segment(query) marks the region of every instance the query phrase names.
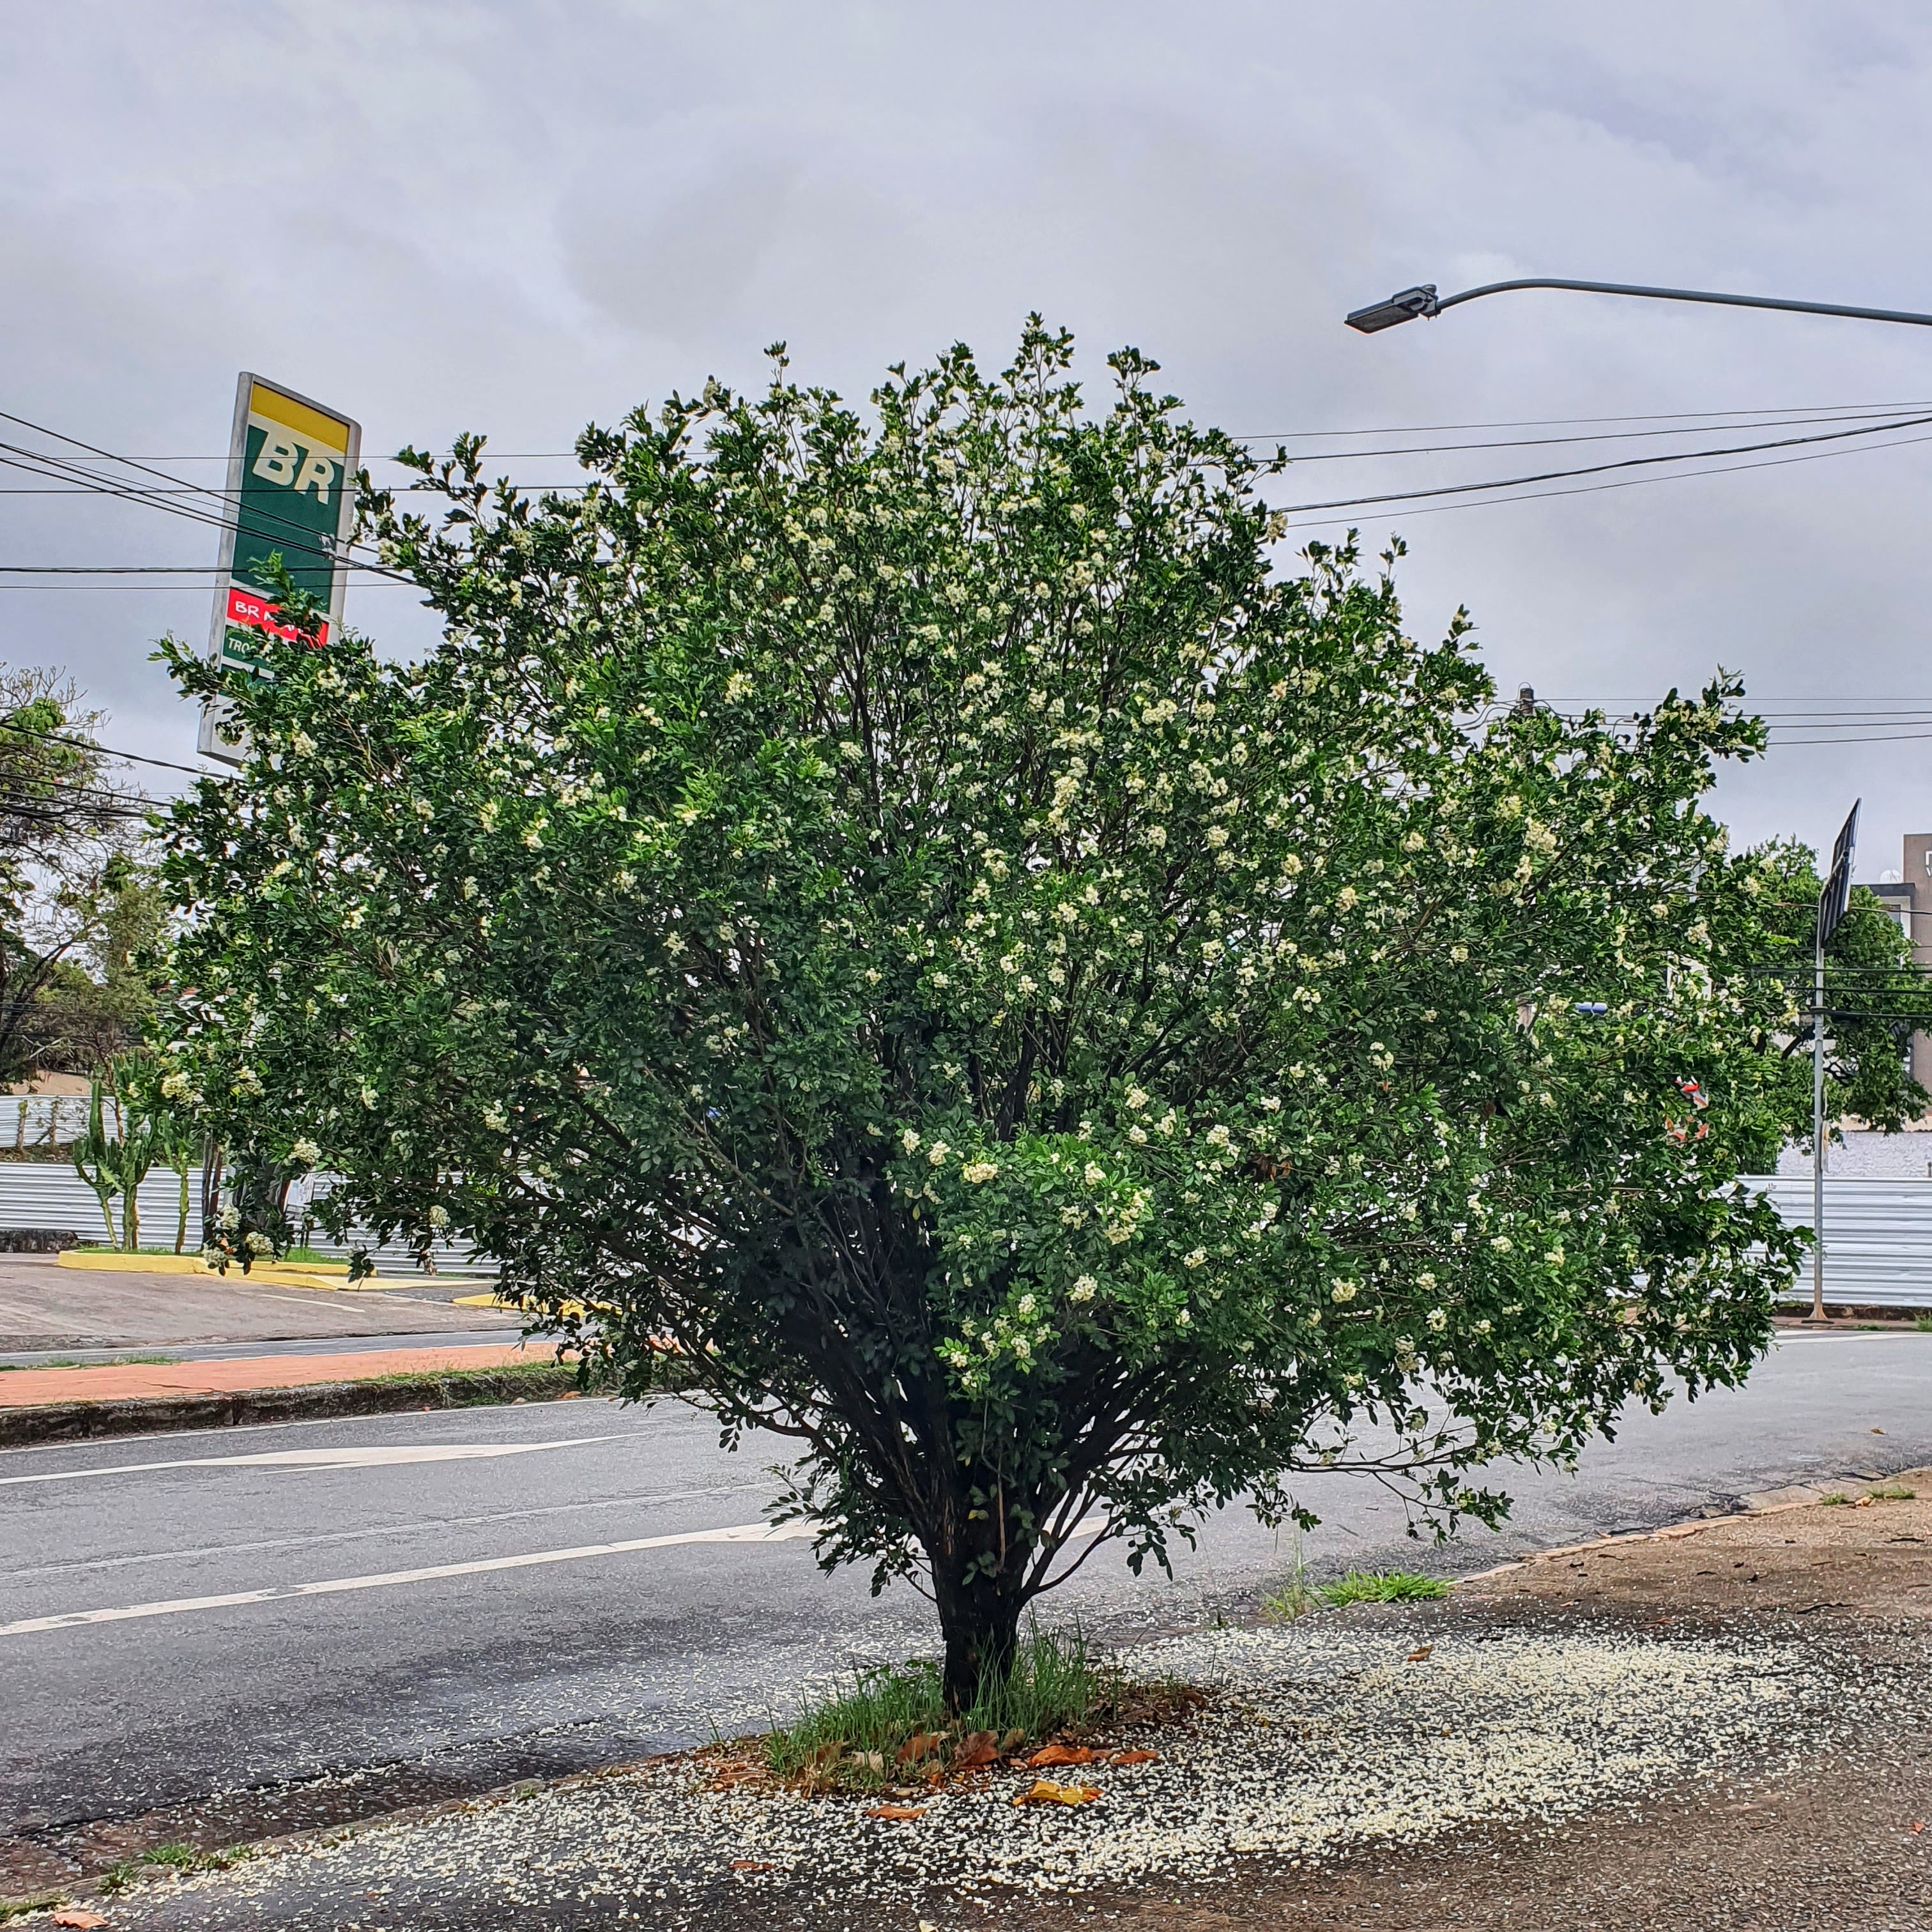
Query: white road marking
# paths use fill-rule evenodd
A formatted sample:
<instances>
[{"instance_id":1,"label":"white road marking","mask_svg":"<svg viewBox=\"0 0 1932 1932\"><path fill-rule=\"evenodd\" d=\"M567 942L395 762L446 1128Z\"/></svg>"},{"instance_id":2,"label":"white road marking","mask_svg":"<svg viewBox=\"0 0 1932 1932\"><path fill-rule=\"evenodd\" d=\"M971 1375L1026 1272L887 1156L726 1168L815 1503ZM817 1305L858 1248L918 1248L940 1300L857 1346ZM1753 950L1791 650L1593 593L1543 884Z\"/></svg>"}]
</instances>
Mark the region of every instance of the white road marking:
<instances>
[{"instance_id":1,"label":"white road marking","mask_svg":"<svg viewBox=\"0 0 1932 1932\"><path fill-rule=\"evenodd\" d=\"M625 1554L675 1546L716 1544L770 1544L812 1537L818 1526L803 1522L774 1526L763 1522L698 1531L232 1593L27 1618L0 1626L0 1639L62 1629L371 1589Z\"/></svg>"},{"instance_id":2,"label":"white road marking","mask_svg":"<svg viewBox=\"0 0 1932 1932\"><path fill-rule=\"evenodd\" d=\"M620 1440L619 1433L518 1444L470 1444L348 1447L263 1452L246 1454L162 1460L0 1478L0 1486L192 1467L273 1467L309 1469L346 1469L490 1458Z\"/></svg>"}]
</instances>

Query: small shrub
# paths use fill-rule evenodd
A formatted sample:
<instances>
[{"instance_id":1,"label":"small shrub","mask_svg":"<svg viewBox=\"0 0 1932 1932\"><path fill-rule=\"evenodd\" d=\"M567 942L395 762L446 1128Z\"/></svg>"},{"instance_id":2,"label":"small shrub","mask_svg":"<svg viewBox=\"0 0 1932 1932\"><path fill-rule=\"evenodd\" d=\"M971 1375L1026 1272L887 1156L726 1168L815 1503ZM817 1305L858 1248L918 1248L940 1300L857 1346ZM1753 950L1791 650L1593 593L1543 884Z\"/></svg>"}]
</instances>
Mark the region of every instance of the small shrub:
<instances>
[{"instance_id":1,"label":"small shrub","mask_svg":"<svg viewBox=\"0 0 1932 1932\"><path fill-rule=\"evenodd\" d=\"M1921 1312L1914 1318L1914 1328L1918 1333L1932 1333L1932 1313Z\"/></svg>"},{"instance_id":2,"label":"small shrub","mask_svg":"<svg viewBox=\"0 0 1932 1932\"><path fill-rule=\"evenodd\" d=\"M1371 1573L1352 1570L1335 1584L1322 1587L1318 1594L1332 1606L1338 1607L1361 1602L1385 1603L1439 1598L1448 1594L1449 1585L1442 1580L1406 1572Z\"/></svg>"},{"instance_id":3,"label":"small shrub","mask_svg":"<svg viewBox=\"0 0 1932 1932\"><path fill-rule=\"evenodd\" d=\"M1277 1623L1291 1622L1317 1607L1324 1601L1320 1591L1306 1583L1300 1572L1295 1572L1280 1591L1262 1597L1260 1611L1264 1621Z\"/></svg>"},{"instance_id":4,"label":"small shrub","mask_svg":"<svg viewBox=\"0 0 1932 1932\"><path fill-rule=\"evenodd\" d=\"M1036 1626L1023 1637L1011 1670L1004 1677L986 1682L971 1708L954 1719L945 1712L940 1666L929 1659L861 1670L820 1701L809 1705L790 1726L773 1730L762 1740L767 1766L778 1777L811 1775L820 1781L864 1786L893 1781L908 1774L897 1766L899 1751L915 1738L929 1736L937 1742L916 1768L945 1762L952 1741L977 1732L993 1733L1004 1751L1049 1737L1069 1724L1118 1712L1123 1684L1118 1670L1096 1659L1078 1626L1070 1631L1041 1632Z\"/></svg>"}]
</instances>

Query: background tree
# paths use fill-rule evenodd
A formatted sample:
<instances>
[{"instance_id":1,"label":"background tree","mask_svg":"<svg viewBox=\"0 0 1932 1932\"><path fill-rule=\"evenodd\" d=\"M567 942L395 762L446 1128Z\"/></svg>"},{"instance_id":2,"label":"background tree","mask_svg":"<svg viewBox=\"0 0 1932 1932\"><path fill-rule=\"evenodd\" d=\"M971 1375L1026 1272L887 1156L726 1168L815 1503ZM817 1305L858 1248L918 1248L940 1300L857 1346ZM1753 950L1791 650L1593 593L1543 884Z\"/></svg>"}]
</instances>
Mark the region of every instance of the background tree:
<instances>
[{"instance_id":1,"label":"background tree","mask_svg":"<svg viewBox=\"0 0 1932 1932\"><path fill-rule=\"evenodd\" d=\"M821 1558L920 1576L936 1598L956 1703L1010 1655L1024 1605L1083 1558L1098 1521L1137 1564L1201 1511L1246 1492L1265 1517L1294 1513L1297 1469L1370 1469L1442 1522L1504 1508L1469 1472L1496 1456L1569 1458L1628 1401L1742 1378L1792 1276L1796 1239L1732 1183L1742 1159L1795 1125L1776 1030L1789 1002L1760 969L1774 863L1734 854L1699 803L1717 759L1762 747L1725 680L1624 728L1500 710L1460 613L1439 644L1406 635L1393 582L1318 544L1299 575L1273 570L1267 464L1180 418L1133 351L1114 356L1114 404L1090 413L1069 377L1070 344L1035 325L997 380L957 349L923 375L896 370L865 416L787 376L754 400L717 387L581 440L592 487L533 502L483 479L480 442L420 470L447 506L440 526L371 494L374 532L446 618L443 641L422 663L384 664L362 640L275 650L273 681L229 687L254 756L174 808L168 877L196 921L179 953L194 998L177 1058L238 1155L272 1166L310 1136L346 1177L333 1203L391 1233L468 1237L556 1333L580 1332L643 1394L667 1339L730 1440L753 1426L789 1436ZM165 645L187 693L219 688L194 651Z\"/></svg>"},{"instance_id":2,"label":"background tree","mask_svg":"<svg viewBox=\"0 0 1932 1932\"><path fill-rule=\"evenodd\" d=\"M99 1075L140 1045L157 1012L155 962L164 950L168 921L165 892L134 833L121 825L112 842L93 856L92 874L79 868L64 890L69 923L62 933L66 948L52 965L27 1016L22 1048L34 1066L43 1070Z\"/></svg>"},{"instance_id":3,"label":"background tree","mask_svg":"<svg viewBox=\"0 0 1932 1932\"><path fill-rule=\"evenodd\" d=\"M1826 1120L1850 1115L1882 1132L1896 1132L1925 1113L1929 1096L1910 1072L1912 1033L1932 1027L1932 983L1914 960L1912 943L1875 894L1857 887L1826 951ZM1758 1043L1781 1057L1788 1096L1778 1111L1802 1124L1803 1138L1810 1140L1816 906L1821 883L1814 854L1795 842L1778 842L1762 848L1767 882L1760 901L1762 916L1761 974L1784 992L1784 1010L1768 1018ZM1757 1171L1770 1172L1778 1144L1767 1137L1757 1156Z\"/></svg>"},{"instance_id":4,"label":"background tree","mask_svg":"<svg viewBox=\"0 0 1932 1932\"><path fill-rule=\"evenodd\" d=\"M130 857L138 845L148 803L136 788L111 776L109 758L92 740L103 714L87 707L76 687L60 672L42 668L0 667L0 1081L17 1082L46 1060L82 1072L101 1066L140 1033L125 951L151 935L142 923L163 910L151 879L140 885ZM104 1009L118 1016L110 1028Z\"/></svg>"}]
</instances>

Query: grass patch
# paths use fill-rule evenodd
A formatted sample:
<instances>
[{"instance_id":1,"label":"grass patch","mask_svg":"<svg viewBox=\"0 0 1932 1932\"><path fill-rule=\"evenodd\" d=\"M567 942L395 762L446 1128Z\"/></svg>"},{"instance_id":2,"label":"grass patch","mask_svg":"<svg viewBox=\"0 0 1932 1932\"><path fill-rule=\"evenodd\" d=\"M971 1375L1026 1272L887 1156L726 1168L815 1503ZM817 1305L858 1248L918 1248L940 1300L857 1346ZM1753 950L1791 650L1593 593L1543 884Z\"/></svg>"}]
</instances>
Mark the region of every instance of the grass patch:
<instances>
[{"instance_id":1,"label":"grass patch","mask_svg":"<svg viewBox=\"0 0 1932 1932\"><path fill-rule=\"evenodd\" d=\"M1916 1491L1910 1488L1898 1485L1891 1485L1870 1490L1868 1493L1873 1500L1911 1500L1916 1498Z\"/></svg>"},{"instance_id":2,"label":"grass patch","mask_svg":"<svg viewBox=\"0 0 1932 1932\"><path fill-rule=\"evenodd\" d=\"M1362 1602L1386 1603L1436 1599L1448 1595L1450 1586L1442 1580L1406 1572L1365 1572L1352 1570L1336 1583L1320 1588L1318 1594L1334 1608Z\"/></svg>"},{"instance_id":3,"label":"grass patch","mask_svg":"<svg viewBox=\"0 0 1932 1932\"><path fill-rule=\"evenodd\" d=\"M96 1881L100 1892L105 1896L117 1895L138 1882L170 1871L184 1875L200 1872L225 1870L242 1862L250 1855L250 1847L241 1844L202 1852L185 1843L174 1842L151 1847L135 1858L122 1860L108 1868Z\"/></svg>"},{"instance_id":4,"label":"grass patch","mask_svg":"<svg viewBox=\"0 0 1932 1932\"><path fill-rule=\"evenodd\" d=\"M1325 1600L1318 1588L1307 1583L1299 1570L1292 1575L1280 1590L1263 1596L1259 1606L1264 1620L1273 1623L1290 1623L1322 1606Z\"/></svg>"},{"instance_id":5,"label":"grass patch","mask_svg":"<svg viewBox=\"0 0 1932 1932\"><path fill-rule=\"evenodd\" d=\"M1913 1325L1916 1330L1921 1333L1932 1333L1932 1313L1920 1313L1914 1318Z\"/></svg>"},{"instance_id":6,"label":"grass patch","mask_svg":"<svg viewBox=\"0 0 1932 1932\"><path fill-rule=\"evenodd\" d=\"M1413 1573L1348 1571L1335 1583L1324 1586L1311 1583L1298 1557L1284 1586L1261 1599L1260 1610L1264 1622L1287 1624L1322 1607L1340 1608L1364 1602L1384 1603L1428 1600L1446 1597L1451 1586L1445 1581Z\"/></svg>"},{"instance_id":7,"label":"grass patch","mask_svg":"<svg viewBox=\"0 0 1932 1932\"><path fill-rule=\"evenodd\" d=\"M497 1404L520 1393L536 1395L569 1391L579 1388L577 1362L546 1359L487 1368L457 1369L427 1373L419 1370L394 1371L372 1377L356 1378L358 1385L375 1388L415 1388L434 1382L448 1406ZM614 1381L599 1376L594 1366L587 1384L592 1391L615 1385Z\"/></svg>"},{"instance_id":8,"label":"grass patch","mask_svg":"<svg viewBox=\"0 0 1932 1932\"><path fill-rule=\"evenodd\" d=\"M1821 1506L1829 1507L1848 1506L1852 1500L1849 1496L1843 1492L1834 1492L1826 1493L1820 1498Z\"/></svg>"},{"instance_id":9,"label":"grass patch","mask_svg":"<svg viewBox=\"0 0 1932 1932\"><path fill-rule=\"evenodd\" d=\"M0 1925L31 1913L48 1910L62 1904L67 1894L57 1891L51 1891L21 1898L0 1899Z\"/></svg>"},{"instance_id":10,"label":"grass patch","mask_svg":"<svg viewBox=\"0 0 1932 1932\"><path fill-rule=\"evenodd\" d=\"M807 1707L790 1725L770 1731L760 1742L767 1768L778 1778L866 1789L928 1776L968 1756L987 1762L1048 1739L1072 1725L1118 1719L1127 1688L1118 1667L1094 1656L1081 1630L1042 1632L1036 1625L1023 1636L1011 1671L982 1688L971 1710L955 1719L944 1709L940 1666L929 1659L859 1671Z\"/></svg>"}]
</instances>

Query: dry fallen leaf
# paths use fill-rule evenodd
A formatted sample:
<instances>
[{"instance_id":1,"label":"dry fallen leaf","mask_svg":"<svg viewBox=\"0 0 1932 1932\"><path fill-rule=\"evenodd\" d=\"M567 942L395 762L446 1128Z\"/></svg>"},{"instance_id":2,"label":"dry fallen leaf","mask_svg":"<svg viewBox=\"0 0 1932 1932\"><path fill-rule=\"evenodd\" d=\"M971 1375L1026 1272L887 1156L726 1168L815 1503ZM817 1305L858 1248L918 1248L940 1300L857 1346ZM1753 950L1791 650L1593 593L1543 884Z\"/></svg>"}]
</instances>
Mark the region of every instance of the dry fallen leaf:
<instances>
[{"instance_id":1,"label":"dry fallen leaf","mask_svg":"<svg viewBox=\"0 0 1932 1932\"><path fill-rule=\"evenodd\" d=\"M1913 1821L1910 1828L1915 1834L1923 1833L1926 1828L1922 1821Z\"/></svg>"},{"instance_id":2,"label":"dry fallen leaf","mask_svg":"<svg viewBox=\"0 0 1932 1932\"><path fill-rule=\"evenodd\" d=\"M1068 1766L1082 1765L1093 1762L1099 1754L1090 1748L1049 1744L1034 1754L1024 1761L1030 1767Z\"/></svg>"},{"instance_id":3,"label":"dry fallen leaf","mask_svg":"<svg viewBox=\"0 0 1932 1932\"><path fill-rule=\"evenodd\" d=\"M731 1860L730 1868L735 1871L767 1871L776 1868L770 1862L746 1858Z\"/></svg>"},{"instance_id":4,"label":"dry fallen leaf","mask_svg":"<svg viewBox=\"0 0 1932 1932\"><path fill-rule=\"evenodd\" d=\"M1874 1426L1870 1430L1869 1432L1876 1435L1883 1435L1886 1433L1884 1429Z\"/></svg>"},{"instance_id":5,"label":"dry fallen leaf","mask_svg":"<svg viewBox=\"0 0 1932 1932\"><path fill-rule=\"evenodd\" d=\"M1160 1754L1149 1750L1132 1750L1115 1752L1110 1762L1115 1766L1128 1766L1158 1761Z\"/></svg>"},{"instance_id":6,"label":"dry fallen leaf","mask_svg":"<svg viewBox=\"0 0 1932 1932\"><path fill-rule=\"evenodd\" d=\"M937 1734L928 1732L917 1732L902 1745L896 1755L895 1762L901 1766L912 1764L937 1751L940 1741Z\"/></svg>"},{"instance_id":7,"label":"dry fallen leaf","mask_svg":"<svg viewBox=\"0 0 1932 1932\"><path fill-rule=\"evenodd\" d=\"M1003 1756L1010 1752L1024 1741L1024 1733L1021 1729L1013 1728L1007 1730L1000 1738L998 1749Z\"/></svg>"},{"instance_id":8,"label":"dry fallen leaf","mask_svg":"<svg viewBox=\"0 0 1932 1932\"><path fill-rule=\"evenodd\" d=\"M909 1821L923 1816L923 1807L892 1804L886 1804L869 1808L865 1814L868 1817L891 1821Z\"/></svg>"},{"instance_id":9,"label":"dry fallen leaf","mask_svg":"<svg viewBox=\"0 0 1932 1932\"><path fill-rule=\"evenodd\" d=\"M1419 1646L1408 1654L1406 1660L1412 1663L1427 1660L1432 1653L1432 1643L1424 1643Z\"/></svg>"},{"instance_id":10,"label":"dry fallen leaf","mask_svg":"<svg viewBox=\"0 0 1932 1932\"><path fill-rule=\"evenodd\" d=\"M51 1923L58 1926L76 1928L98 1928L108 1926L111 1923L106 1916L84 1907L69 1906L55 1912L51 1916Z\"/></svg>"},{"instance_id":11,"label":"dry fallen leaf","mask_svg":"<svg viewBox=\"0 0 1932 1932\"><path fill-rule=\"evenodd\" d=\"M972 1732L962 1739L950 1762L955 1770L968 1770L981 1768L997 1761L998 1756L997 1734L989 1730Z\"/></svg>"},{"instance_id":12,"label":"dry fallen leaf","mask_svg":"<svg viewBox=\"0 0 1932 1932\"><path fill-rule=\"evenodd\" d=\"M1015 1805L1050 1803L1075 1807L1094 1801L1101 1795L1096 1788L1081 1785L1061 1784L1044 1778L1037 1780L1027 1791L1016 1795L1011 1802Z\"/></svg>"}]
</instances>

